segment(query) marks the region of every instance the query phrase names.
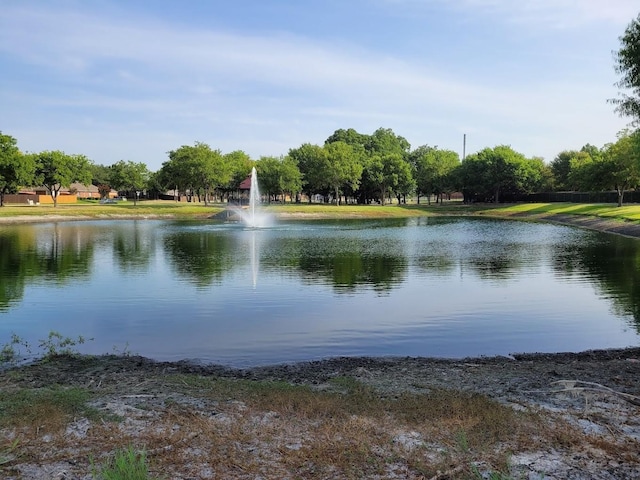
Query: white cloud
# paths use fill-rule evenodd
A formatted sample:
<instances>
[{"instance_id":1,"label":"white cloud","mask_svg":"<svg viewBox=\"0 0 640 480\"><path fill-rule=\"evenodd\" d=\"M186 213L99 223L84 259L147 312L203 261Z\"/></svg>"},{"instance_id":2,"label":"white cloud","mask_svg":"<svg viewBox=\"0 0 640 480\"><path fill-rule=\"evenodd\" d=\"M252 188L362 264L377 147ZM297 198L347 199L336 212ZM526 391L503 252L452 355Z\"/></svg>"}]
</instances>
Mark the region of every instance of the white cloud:
<instances>
[{"instance_id":1,"label":"white cloud","mask_svg":"<svg viewBox=\"0 0 640 480\"><path fill-rule=\"evenodd\" d=\"M537 27L572 28L592 24L610 23L616 25L626 25L640 13L640 7L637 0L454 0L427 0L425 4L434 3L441 4L458 11L462 14L474 15L479 12L509 21L518 25L528 25ZM423 4L421 0L406 0L411 4L415 7ZM403 3L405 0L391 0L389 1Z\"/></svg>"},{"instance_id":2,"label":"white cloud","mask_svg":"<svg viewBox=\"0 0 640 480\"><path fill-rule=\"evenodd\" d=\"M3 58L38 69L47 83L35 87L29 77L0 93L0 102L11 110L18 138L39 146L30 150L56 148L77 152L83 149L98 162L107 164L122 158L148 162L157 169L169 149L199 140L226 151L243 148L254 156L281 154L305 141L320 143L337 128L354 128L368 133L383 125L408 138L414 146L429 143L457 149L462 132L476 131L478 148L509 142L529 155L555 156L562 140L576 135L567 128L580 129L579 135L598 134L583 141L597 144L601 137L615 133L619 121L606 113L609 83L595 85L589 77L572 84L545 81L524 85L493 77L454 76L445 64L429 65L359 47L287 34L244 34L184 26L151 18L127 18L59 9L41 9L24 4L6 9L0 20L0 63ZM456 4L468 9L498 12L510 19L543 17L560 11L564 19L578 2L467 0ZM583 20L610 10L586 0L573 16ZM59 144L42 147L43 137ZM539 138L548 134L547 143L540 145ZM622 0L611 0L609 5L622 5ZM508 139L520 139L519 146Z\"/></svg>"}]
</instances>

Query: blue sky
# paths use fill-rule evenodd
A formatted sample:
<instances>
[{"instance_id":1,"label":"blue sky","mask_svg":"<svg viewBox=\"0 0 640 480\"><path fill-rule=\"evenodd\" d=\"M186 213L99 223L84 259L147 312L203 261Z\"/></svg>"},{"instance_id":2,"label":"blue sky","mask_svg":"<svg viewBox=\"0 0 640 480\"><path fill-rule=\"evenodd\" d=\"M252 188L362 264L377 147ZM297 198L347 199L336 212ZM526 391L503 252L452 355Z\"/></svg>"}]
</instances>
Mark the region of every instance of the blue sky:
<instances>
[{"instance_id":1,"label":"blue sky","mask_svg":"<svg viewBox=\"0 0 640 480\"><path fill-rule=\"evenodd\" d=\"M467 135L467 154L504 143L529 157L540 156L549 162L563 149L578 149L587 142L599 147L612 141L629 120L617 117L607 99L618 96L612 51L619 49L619 36L640 11L638 0L142 0L0 0L0 131L15 137L22 151L60 150L83 154L105 166L123 159L146 163L152 171L158 170L171 150L200 141L226 153L240 148L256 159L263 155L282 155L306 142L320 144L338 128L352 128L368 134L383 126L406 138L413 148L427 144L462 152L463 134Z\"/></svg>"}]
</instances>

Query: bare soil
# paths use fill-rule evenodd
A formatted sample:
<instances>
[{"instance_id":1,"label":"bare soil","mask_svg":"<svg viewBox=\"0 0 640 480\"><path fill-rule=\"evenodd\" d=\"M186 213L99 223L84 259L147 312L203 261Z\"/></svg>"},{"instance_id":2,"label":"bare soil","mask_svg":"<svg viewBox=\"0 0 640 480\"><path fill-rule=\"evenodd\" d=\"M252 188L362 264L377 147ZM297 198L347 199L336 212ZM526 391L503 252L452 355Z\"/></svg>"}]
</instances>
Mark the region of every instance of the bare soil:
<instances>
[{"instance_id":1,"label":"bare soil","mask_svg":"<svg viewBox=\"0 0 640 480\"><path fill-rule=\"evenodd\" d=\"M0 430L7 442L20 441L14 451L5 446L6 463L0 469L5 479L92 479L89 457L104 458L120 446L133 445L148 450L155 471L162 478L479 478L491 478L624 479L638 478L640 463L640 348L577 353L535 354L453 360L422 358L345 358L244 369L234 369L213 365L197 365L186 362L166 363L133 356L60 357L0 372L0 389L6 391L78 387L91 393L91 405L103 415L98 420L77 414L56 433L43 421L42 428L6 427ZM443 390L485 396L518 412L531 412L567 434L560 442L558 429L528 432L532 441L511 439L508 434L492 447L499 455L472 448L440 458L453 444L440 440L441 430L435 433L370 418L367 412L340 418L341 425L372 421L378 435L388 434L388 439L376 446L366 445L363 455L380 458L379 448L391 449L384 455L386 466L375 474L335 467L336 471L305 469L306 456L294 467L287 460L318 436L316 420L301 419L286 399L259 409L231 392L226 400L207 396L207 381L225 380L260 384L276 382L309 386L313 392L335 391L345 377L368 387L380 398L398 398L406 393L421 395ZM204 450L213 444L219 454L233 444L239 451L228 455L234 461L228 464ZM236 424L238 430L226 435L221 443L204 434L212 429L227 429ZM344 430L334 425L327 438L345 436ZM437 429L451 428L450 437L458 435L455 424ZM414 466L416 454L422 459L421 468ZM176 436L180 429L189 431L189 435ZM344 461L331 457L325 463ZM496 458L505 458L501 467ZM544 441L532 439L539 434Z\"/></svg>"}]
</instances>

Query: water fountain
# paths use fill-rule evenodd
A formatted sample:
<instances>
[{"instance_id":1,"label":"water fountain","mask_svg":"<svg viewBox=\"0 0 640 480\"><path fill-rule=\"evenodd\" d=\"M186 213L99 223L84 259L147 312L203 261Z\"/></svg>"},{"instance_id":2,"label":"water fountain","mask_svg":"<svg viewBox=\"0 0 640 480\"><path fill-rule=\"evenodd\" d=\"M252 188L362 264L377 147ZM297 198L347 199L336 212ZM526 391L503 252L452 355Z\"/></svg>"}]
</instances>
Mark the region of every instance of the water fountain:
<instances>
[{"instance_id":1,"label":"water fountain","mask_svg":"<svg viewBox=\"0 0 640 480\"><path fill-rule=\"evenodd\" d=\"M249 204L248 225L253 227L257 226L257 220L259 213L257 210L259 206L261 201L259 188L257 178L257 172L255 167L253 167L251 173L251 178L249 200Z\"/></svg>"},{"instance_id":2,"label":"water fountain","mask_svg":"<svg viewBox=\"0 0 640 480\"><path fill-rule=\"evenodd\" d=\"M234 209L234 213L238 215L242 223L249 228L259 228L269 226L272 222L271 216L260 210L261 198L258 183L257 173L255 167L253 167L251 173L251 177L249 199L249 204L248 208Z\"/></svg>"}]
</instances>

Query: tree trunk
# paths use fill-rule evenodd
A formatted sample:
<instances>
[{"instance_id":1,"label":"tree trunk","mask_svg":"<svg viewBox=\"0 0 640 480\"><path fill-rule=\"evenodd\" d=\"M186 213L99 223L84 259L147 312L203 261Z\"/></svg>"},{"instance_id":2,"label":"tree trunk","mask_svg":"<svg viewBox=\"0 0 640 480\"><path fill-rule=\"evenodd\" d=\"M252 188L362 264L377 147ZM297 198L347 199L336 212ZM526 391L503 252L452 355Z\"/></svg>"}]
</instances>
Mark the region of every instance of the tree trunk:
<instances>
[{"instance_id":1,"label":"tree trunk","mask_svg":"<svg viewBox=\"0 0 640 480\"><path fill-rule=\"evenodd\" d=\"M55 186L50 189L50 194L52 198L54 204L54 208L57 207L57 196L58 198L59 189L57 190L56 191Z\"/></svg>"},{"instance_id":2,"label":"tree trunk","mask_svg":"<svg viewBox=\"0 0 640 480\"><path fill-rule=\"evenodd\" d=\"M617 205L618 207L622 207L623 203L624 193L624 188L617 188L617 199L618 197Z\"/></svg>"}]
</instances>

